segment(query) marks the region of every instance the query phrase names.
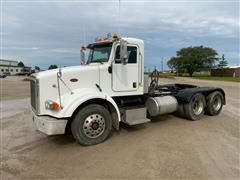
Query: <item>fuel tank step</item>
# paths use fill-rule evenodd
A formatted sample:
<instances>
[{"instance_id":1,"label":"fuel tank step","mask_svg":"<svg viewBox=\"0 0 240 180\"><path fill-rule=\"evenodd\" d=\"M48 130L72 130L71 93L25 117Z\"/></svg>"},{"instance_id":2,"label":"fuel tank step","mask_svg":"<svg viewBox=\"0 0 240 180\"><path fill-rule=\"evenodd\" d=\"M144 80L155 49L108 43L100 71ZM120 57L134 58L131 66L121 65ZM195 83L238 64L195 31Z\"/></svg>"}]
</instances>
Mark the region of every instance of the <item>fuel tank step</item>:
<instances>
[{"instance_id":1,"label":"fuel tank step","mask_svg":"<svg viewBox=\"0 0 240 180\"><path fill-rule=\"evenodd\" d=\"M129 120L125 122L123 122L131 126L132 125L134 125L146 123L150 122L150 119L144 118L146 119L135 119Z\"/></svg>"},{"instance_id":2,"label":"fuel tank step","mask_svg":"<svg viewBox=\"0 0 240 180\"><path fill-rule=\"evenodd\" d=\"M146 118L146 108L144 107L140 107L142 108L133 108L129 109L123 108L120 109L122 122L127 124L130 125L134 125L150 122L150 119Z\"/></svg>"}]
</instances>

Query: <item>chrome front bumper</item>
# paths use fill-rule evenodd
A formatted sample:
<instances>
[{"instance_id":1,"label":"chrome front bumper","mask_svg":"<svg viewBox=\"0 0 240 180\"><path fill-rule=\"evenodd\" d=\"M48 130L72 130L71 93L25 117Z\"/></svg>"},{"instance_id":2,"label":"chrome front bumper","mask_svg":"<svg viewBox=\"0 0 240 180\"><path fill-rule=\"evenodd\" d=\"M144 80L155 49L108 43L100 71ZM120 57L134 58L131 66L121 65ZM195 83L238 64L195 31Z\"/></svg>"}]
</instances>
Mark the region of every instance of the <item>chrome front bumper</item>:
<instances>
[{"instance_id":1,"label":"chrome front bumper","mask_svg":"<svg viewBox=\"0 0 240 180\"><path fill-rule=\"evenodd\" d=\"M65 119L57 119L52 117L44 116L37 116L32 110L33 121L37 130L38 130L45 134L50 135L64 134L65 133L66 123L67 125L67 120Z\"/></svg>"}]
</instances>

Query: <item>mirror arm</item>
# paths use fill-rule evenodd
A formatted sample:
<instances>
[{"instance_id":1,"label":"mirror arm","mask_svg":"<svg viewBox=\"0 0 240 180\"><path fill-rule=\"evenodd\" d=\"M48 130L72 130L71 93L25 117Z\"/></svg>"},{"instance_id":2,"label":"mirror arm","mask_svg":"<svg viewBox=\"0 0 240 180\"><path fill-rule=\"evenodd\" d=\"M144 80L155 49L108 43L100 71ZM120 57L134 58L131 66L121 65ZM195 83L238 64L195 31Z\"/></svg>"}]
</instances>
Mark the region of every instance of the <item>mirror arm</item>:
<instances>
[{"instance_id":1,"label":"mirror arm","mask_svg":"<svg viewBox=\"0 0 240 180\"><path fill-rule=\"evenodd\" d=\"M125 63L126 65L128 61L127 58L127 41L126 41L122 39L120 41L120 54L121 64L125 65Z\"/></svg>"},{"instance_id":2,"label":"mirror arm","mask_svg":"<svg viewBox=\"0 0 240 180\"><path fill-rule=\"evenodd\" d=\"M121 63L122 65L126 65L128 61L126 60L128 59L121 59Z\"/></svg>"}]
</instances>

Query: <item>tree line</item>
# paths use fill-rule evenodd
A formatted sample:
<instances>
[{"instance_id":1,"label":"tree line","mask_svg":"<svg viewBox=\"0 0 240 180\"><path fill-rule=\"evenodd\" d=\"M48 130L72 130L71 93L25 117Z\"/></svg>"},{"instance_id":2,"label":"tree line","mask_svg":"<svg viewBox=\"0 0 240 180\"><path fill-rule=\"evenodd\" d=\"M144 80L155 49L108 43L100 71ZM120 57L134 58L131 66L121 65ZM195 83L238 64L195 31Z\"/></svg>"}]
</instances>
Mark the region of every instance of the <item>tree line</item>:
<instances>
[{"instance_id":1,"label":"tree line","mask_svg":"<svg viewBox=\"0 0 240 180\"><path fill-rule=\"evenodd\" d=\"M51 64L48 68L48 70L52 69L56 69L59 67L57 65L53 64ZM21 61L18 63L18 67L25 67L24 63ZM40 71L40 67L38 66L36 66L33 68Z\"/></svg>"},{"instance_id":2,"label":"tree line","mask_svg":"<svg viewBox=\"0 0 240 180\"><path fill-rule=\"evenodd\" d=\"M218 54L216 50L212 48L208 47L200 46L193 46L195 47L190 46L190 47L183 48L176 52L176 56L173 57L168 60L167 64L169 68L173 71L177 71L179 73L185 73L183 72L189 73L190 76L192 76L194 72L198 71L209 70L214 67L216 67L222 68L226 67L228 63L223 53L221 58L218 57ZM219 64L216 66L215 65L218 60Z\"/></svg>"},{"instance_id":3,"label":"tree line","mask_svg":"<svg viewBox=\"0 0 240 180\"><path fill-rule=\"evenodd\" d=\"M23 67L24 69L25 66L23 62L21 61L19 62L18 63L18 67ZM38 66L36 66L33 68L40 71L40 67Z\"/></svg>"},{"instance_id":4,"label":"tree line","mask_svg":"<svg viewBox=\"0 0 240 180\"><path fill-rule=\"evenodd\" d=\"M201 45L202 46L192 46L180 49L180 50L176 52L176 56L170 58L167 63L168 67L173 71L177 71L177 73L189 73L190 76L192 76L194 72L206 70L209 70L214 67L221 68L221 69L225 68L228 64L227 60L225 58L224 53L220 59L218 56L218 52L214 49L209 47L205 47ZM54 64L51 64L47 70L59 68L58 67L58 66ZM24 63L20 61L18 65L18 66L23 67L24 67ZM40 70L39 66L35 66L35 70L36 69ZM215 65L217 61L219 62L217 66Z\"/></svg>"}]
</instances>

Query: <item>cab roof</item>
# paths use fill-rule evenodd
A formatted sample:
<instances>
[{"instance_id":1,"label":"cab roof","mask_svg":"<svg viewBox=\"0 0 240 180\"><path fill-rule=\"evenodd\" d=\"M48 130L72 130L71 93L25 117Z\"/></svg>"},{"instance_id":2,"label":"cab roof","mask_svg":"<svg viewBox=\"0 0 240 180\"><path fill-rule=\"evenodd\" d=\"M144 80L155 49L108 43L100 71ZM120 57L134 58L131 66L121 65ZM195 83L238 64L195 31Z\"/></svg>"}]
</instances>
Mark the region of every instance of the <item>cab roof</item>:
<instances>
[{"instance_id":1,"label":"cab roof","mask_svg":"<svg viewBox=\"0 0 240 180\"><path fill-rule=\"evenodd\" d=\"M91 48L96 45L101 45L105 44L112 43L115 41L116 41L116 39L110 38L109 39L105 39L101 41L95 42L88 45L87 44L87 48ZM143 40L135 38L124 37L120 38L128 42L129 43L135 43L139 44L137 43L143 44L144 42Z\"/></svg>"},{"instance_id":2,"label":"cab roof","mask_svg":"<svg viewBox=\"0 0 240 180\"><path fill-rule=\"evenodd\" d=\"M122 38L122 39L130 43L142 43L143 45L144 41L142 40L137 38L123 37Z\"/></svg>"}]
</instances>

